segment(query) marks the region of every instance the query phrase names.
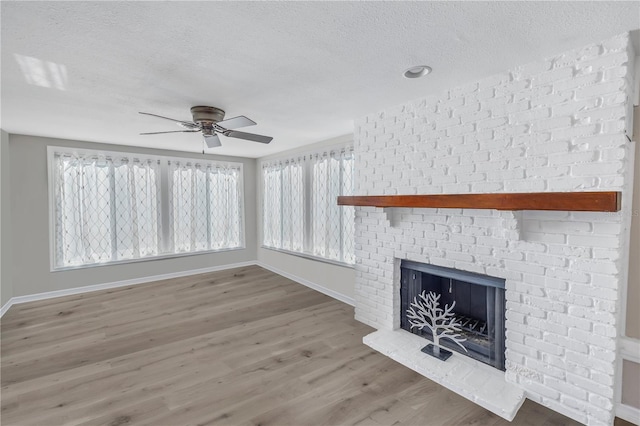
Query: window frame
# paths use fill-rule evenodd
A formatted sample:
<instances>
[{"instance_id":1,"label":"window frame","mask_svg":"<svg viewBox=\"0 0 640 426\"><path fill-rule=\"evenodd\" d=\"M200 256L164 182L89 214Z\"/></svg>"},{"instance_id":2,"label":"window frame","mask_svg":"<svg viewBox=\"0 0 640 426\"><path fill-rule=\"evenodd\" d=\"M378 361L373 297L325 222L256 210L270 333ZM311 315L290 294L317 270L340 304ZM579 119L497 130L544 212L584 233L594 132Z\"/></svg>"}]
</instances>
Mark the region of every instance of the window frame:
<instances>
[{"instance_id":1,"label":"window frame","mask_svg":"<svg viewBox=\"0 0 640 426\"><path fill-rule=\"evenodd\" d=\"M122 151L100 150L84 148L78 148L48 145L47 150L48 225L50 272L54 272L153 261L246 249L246 205L244 181L244 164L240 162L200 159L191 157L182 157L166 156ZM133 157L143 160L159 161L159 174L158 183L160 218L158 224L160 238L158 242L159 250L158 255L96 263L68 266L56 266L56 220L54 176L55 154L67 154L85 156L114 156ZM200 251L173 253L164 251L171 246L169 241L170 235L169 171L169 161L179 161L215 165L225 164L237 166L240 172L238 180L240 209L242 217L240 221L240 245L236 247L204 250Z\"/></svg>"},{"instance_id":2,"label":"window frame","mask_svg":"<svg viewBox=\"0 0 640 426\"><path fill-rule=\"evenodd\" d=\"M349 263L334 259L313 254L313 216L312 212L313 170L312 157L327 155L332 152L349 151L354 155L354 145L351 143L342 143L329 146L323 149L305 151L285 156L280 156L261 160L258 166L261 199L259 204L260 212L260 225L261 235L259 235L259 240L260 248L321 262L352 269L355 268L355 263ZM278 247L268 246L264 244L264 237L265 233L264 224L265 192L264 169L274 164L281 163L283 164L293 159L302 160L303 168L303 212L302 216L303 220L303 251L296 251ZM342 179L339 184L342 186ZM355 170L353 177L355 179ZM355 240L353 243L355 249Z\"/></svg>"}]
</instances>

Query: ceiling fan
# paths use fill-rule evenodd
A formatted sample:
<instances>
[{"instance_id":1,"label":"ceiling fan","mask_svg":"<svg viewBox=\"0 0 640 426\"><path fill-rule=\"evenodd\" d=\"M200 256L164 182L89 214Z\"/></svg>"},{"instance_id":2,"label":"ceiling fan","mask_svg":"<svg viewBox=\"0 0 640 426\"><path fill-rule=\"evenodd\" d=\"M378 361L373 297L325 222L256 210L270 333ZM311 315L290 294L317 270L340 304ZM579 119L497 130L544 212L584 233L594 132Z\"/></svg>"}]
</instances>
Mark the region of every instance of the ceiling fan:
<instances>
[{"instance_id":1,"label":"ceiling fan","mask_svg":"<svg viewBox=\"0 0 640 426\"><path fill-rule=\"evenodd\" d=\"M192 133L201 132L204 137L204 143L210 148L218 147L222 145L218 133L228 137L237 138L267 144L271 142L273 138L267 136L237 131L233 129L254 125L257 123L244 116L240 116L224 120L225 111L216 107L206 106L193 106L191 112L193 121L186 121L178 120L150 113L142 112L138 112L141 114L157 117L174 122L186 130L140 133L142 135L149 135L171 133Z\"/></svg>"}]
</instances>

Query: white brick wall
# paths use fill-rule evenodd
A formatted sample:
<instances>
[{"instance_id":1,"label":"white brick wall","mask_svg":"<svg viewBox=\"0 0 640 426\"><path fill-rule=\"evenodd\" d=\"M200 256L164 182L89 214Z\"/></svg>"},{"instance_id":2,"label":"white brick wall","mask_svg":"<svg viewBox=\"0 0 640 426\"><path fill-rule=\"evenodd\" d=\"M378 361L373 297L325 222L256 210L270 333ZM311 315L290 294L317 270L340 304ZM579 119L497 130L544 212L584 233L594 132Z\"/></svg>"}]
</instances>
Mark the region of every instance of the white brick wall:
<instances>
[{"instance_id":1,"label":"white brick wall","mask_svg":"<svg viewBox=\"0 0 640 426\"><path fill-rule=\"evenodd\" d=\"M399 328L399 259L407 259L505 278L507 305L507 379L524 387L528 397L590 426L612 423L617 327L625 232L628 232L627 173L633 166L626 135L629 92L632 88L628 62L633 59L627 33L599 44L588 46L450 90L440 96L421 99L367 116L355 124L357 195L622 190L623 194L623 213L606 213L474 210L470 209L396 209L358 208L356 214L356 318L379 329Z\"/></svg>"}]
</instances>

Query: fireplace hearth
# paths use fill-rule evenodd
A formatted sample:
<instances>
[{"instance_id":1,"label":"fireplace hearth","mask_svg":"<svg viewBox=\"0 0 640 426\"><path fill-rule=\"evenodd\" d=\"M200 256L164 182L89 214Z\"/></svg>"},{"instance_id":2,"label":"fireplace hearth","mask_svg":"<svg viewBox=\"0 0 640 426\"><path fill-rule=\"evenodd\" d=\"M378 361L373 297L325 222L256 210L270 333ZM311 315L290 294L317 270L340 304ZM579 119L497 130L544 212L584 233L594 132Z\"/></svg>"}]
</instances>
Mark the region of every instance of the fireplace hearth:
<instances>
[{"instance_id":1,"label":"fireplace hearth","mask_svg":"<svg viewBox=\"0 0 640 426\"><path fill-rule=\"evenodd\" d=\"M404 260L401 262L400 308L400 325L403 329L432 341L432 334L428 327L422 329L412 328L407 315L411 302L423 292L432 292L440 296L440 307L444 309L445 305L451 306L456 303L452 312L461 329L458 333L465 339L461 344L464 349L449 339L440 339L440 345L455 351L501 370L505 371L505 281L498 278L447 268Z\"/></svg>"}]
</instances>

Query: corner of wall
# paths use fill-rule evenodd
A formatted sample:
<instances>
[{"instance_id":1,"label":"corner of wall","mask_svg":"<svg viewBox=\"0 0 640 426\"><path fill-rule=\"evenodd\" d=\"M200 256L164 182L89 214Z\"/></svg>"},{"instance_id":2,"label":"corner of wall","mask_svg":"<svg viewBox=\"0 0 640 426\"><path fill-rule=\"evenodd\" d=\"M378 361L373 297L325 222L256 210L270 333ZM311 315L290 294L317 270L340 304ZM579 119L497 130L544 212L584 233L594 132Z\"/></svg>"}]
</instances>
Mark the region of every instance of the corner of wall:
<instances>
[{"instance_id":1,"label":"corner of wall","mask_svg":"<svg viewBox=\"0 0 640 426\"><path fill-rule=\"evenodd\" d=\"M10 177L9 134L0 128L1 139L0 146L0 236L0 306L5 306L13 296L12 273L12 252L11 248L12 234L10 223L11 223L11 207L10 198L11 192Z\"/></svg>"},{"instance_id":2,"label":"corner of wall","mask_svg":"<svg viewBox=\"0 0 640 426\"><path fill-rule=\"evenodd\" d=\"M290 254L280 251L262 248L263 222L262 201L263 197L262 167L263 162L276 159L289 158L306 153L321 150L328 150L334 147L343 146L353 140L354 134L348 134L334 138L257 159L256 168L256 200L257 212L256 216L257 242L257 260L259 265L274 272L349 304L353 304L355 275L354 269Z\"/></svg>"}]
</instances>

